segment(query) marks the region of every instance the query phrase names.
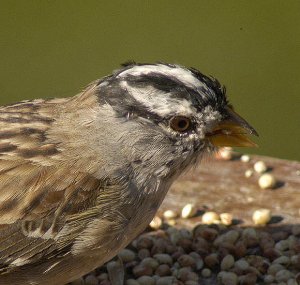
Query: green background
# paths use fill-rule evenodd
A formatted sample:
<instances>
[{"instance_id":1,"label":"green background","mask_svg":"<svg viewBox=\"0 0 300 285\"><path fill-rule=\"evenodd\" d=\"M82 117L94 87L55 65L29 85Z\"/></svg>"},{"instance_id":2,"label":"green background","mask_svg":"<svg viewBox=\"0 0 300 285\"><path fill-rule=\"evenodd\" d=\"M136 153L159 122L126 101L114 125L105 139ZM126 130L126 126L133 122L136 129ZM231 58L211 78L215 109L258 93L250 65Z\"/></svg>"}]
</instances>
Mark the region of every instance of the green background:
<instances>
[{"instance_id":1,"label":"green background","mask_svg":"<svg viewBox=\"0 0 300 285\"><path fill-rule=\"evenodd\" d=\"M296 160L300 160L300 153L297 149L300 145L300 78L300 1L281 0L255 1L84 1L1 1L0 10L0 103L4 104L24 99L44 97L61 97L74 95L91 81L107 74L118 67L120 63L131 59L142 62L164 61L196 67L205 73L217 77L227 88L229 97L235 108L244 117L258 130L260 137L257 141L261 147L246 151Z\"/></svg>"}]
</instances>

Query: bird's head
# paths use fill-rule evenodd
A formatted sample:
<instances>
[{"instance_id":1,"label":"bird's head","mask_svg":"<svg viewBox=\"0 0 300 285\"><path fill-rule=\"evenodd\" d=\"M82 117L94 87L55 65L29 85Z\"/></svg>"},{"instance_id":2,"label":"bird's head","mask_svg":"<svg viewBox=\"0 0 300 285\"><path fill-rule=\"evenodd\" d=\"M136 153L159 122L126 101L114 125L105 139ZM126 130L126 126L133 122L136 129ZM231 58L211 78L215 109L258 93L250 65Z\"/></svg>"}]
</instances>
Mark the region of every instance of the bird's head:
<instances>
[{"instance_id":1,"label":"bird's head","mask_svg":"<svg viewBox=\"0 0 300 285\"><path fill-rule=\"evenodd\" d=\"M108 105L125 128L120 133L124 132L123 139L124 151L131 151L132 160L149 161L153 164L163 164L169 167L179 167L183 168L195 161L205 153L210 152L221 146L252 146L256 145L246 136L250 134L257 135L256 131L242 118L234 112L226 97L225 89L216 79L204 75L194 68L186 68L178 65L158 63L156 64L131 64L126 66L98 82L99 100L103 105Z\"/></svg>"}]
</instances>

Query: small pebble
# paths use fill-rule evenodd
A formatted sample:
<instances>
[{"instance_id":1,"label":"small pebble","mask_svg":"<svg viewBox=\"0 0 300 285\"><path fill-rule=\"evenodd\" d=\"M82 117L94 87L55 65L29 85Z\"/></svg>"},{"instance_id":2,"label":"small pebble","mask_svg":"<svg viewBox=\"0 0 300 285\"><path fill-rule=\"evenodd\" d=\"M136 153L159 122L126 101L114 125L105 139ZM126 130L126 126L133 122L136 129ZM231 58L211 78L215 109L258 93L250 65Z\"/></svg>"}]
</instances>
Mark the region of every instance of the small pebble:
<instances>
[{"instance_id":1,"label":"small pebble","mask_svg":"<svg viewBox=\"0 0 300 285\"><path fill-rule=\"evenodd\" d=\"M182 240L182 237L179 231L175 231L177 232L172 232L169 237L171 242L175 245L177 245L178 242L181 238Z\"/></svg>"},{"instance_id":2,"label":"small pebble","mask_svg":"<svg viewBox=\"0 0 300 285\"><path fill-rule=\"evenodd\" d=\"M112 285L112 283L108 280L103 280L98 284L101 285Z\"/></svg>"},{"instance_id":3,"label":"small pebble","mask_svg":"<svg viewBox=\"0 0 300 285\"><path fill-rule=\"evenodd\" d=\"M264 276L264 282L267 283L272 283L275 279L276 278L272 275L268 275L270 274Z\"/></svg>"},{"instance_id":4,"label":"small pebble","mask_svg":"<svg viewBox=\"0 0 300 285\"><path fill-rule=\"evenodd\" d=\"M219 259L217 254L216 253L212 253L208 255L204 258L204 260L205 264L210 268L214 268L215 266L219 264Z\"/></svg>"},{"instance_id":5,"label":"small pebble","mask_svg":"<svg viewBox=\"0 0 300 285\"><path fill-rule=\"evenodd\" d=\"M288 249L289 247L289 240L283 239L280 240L276 243L274 247L276 247L274 248L280 251L284 251Z\"/></svg>"},{"instance_id":6,"label":"small pebble","mask_svg":"<svg viewBox=\"0 0 300 285\"><path fill-rule=\"evenodd\" d=\"M121 260L117 260L119 261L111 261L106 264L106 266L110 282L113 284L118 284L118 282L123 282L124 278L124 267ZM108 283L108 280L104 280L99 284L103 285Z\"/></svg>"},{"instance_id":7,"label":"small pebble","mask_svg":"<svg viewBox=\"0 0 300 285\"><path fill-rule=\"evenodd\" d=\"M127 280L126 281L126 285L140 285L140 284L137 280L133 279L129 279Z\"/></svg>"},{"instance_id":8,"label":"small pebble","mask_svg":"<svg viewBox=\"0 0 300 285\"><path fill-rule=\"evenodd\" d=\"M191 271L191 268L187 267L182 267L178 269L178 272L176 277L182 281L183 281L183 282L188 280L188 275Z\"/></svg>"},{"instance_id":9,"label":"small pebble","mask_svg":"<svg viewBox=\"0 0 300 285\"><path fill-rule=\"evenodd\" d=\"M220 235L224 237L224 241L228 242L229 243L234 244L237 240L239 237L239 232L235 230L229 230L229 231L222 235Z\"/></svg>"},{"instance_id":10,"label":"small pebble","mask_svg":"<svg viewBox=\"0 0 300 285\"><path fill-rule=\"evenodd\" d=\"M250 161L250 156L248 155L242 155L240 158L241 161L246 163Z\"/></svg>"},{"instance_id":11,"label":"small pebble","mask_svg":"<svg viewBox=\"0 0 300 285\"><path fill-rule=\"evenodd\" d=\"M185 282L184 285L199 285L198 281L190 280L189 280ZM175 284L179 284L177 283L174 283L171 285Z\"/></svg>"},{"instance_id":12,"label":"small pebble","mask_svg":"<svg viewBox=\"0 0 300 285\"><path fill-rule=\"evenodd\" d=\"M253 273L247 273L247 274L239 276L238 278L239 280L239 284L244 285L255 285L257 280L257 275Z\"/></svg>"},{"instance_id":13,"label":"small pebble","mask_svg":"<svg viewBox=\"0 0 300 285\"><path fill-rule=\"evenodd\" d=\"M187 281L190 281L188 280L193 281L198 281L199 279L199 278L198 274L192 271L188 273L187 276Z\"/></svg>"},{"instance_id":14,"label":"small pebble","mask_svg":"<svg viewBox=\"0 0 300 285\"><path fill-rule=\"evenodd\" d=\"M222 272L224 273L220 275L221 280L221 284L226 285L237 285L238 283L238 278L236 274L232 272L228 272L223 271L219 272L222 273Z\"/></svg>"},{"instance_id":15,"label":"small pebble","mask_svg":"<svg viewBox=\"0 0 300 285\"><path fill-rule=\"evenodd\" d=\"M180 265L182 267L194 267L196 266L196 262L194 258L192 256L185 254L184 254L180 256L177 261Z\"/></svg>"},{"instance_id":16,"label":"small pebble","mask_svg":"<svg viewBox=\"0 0 300 285\"><path fill-rule=\"evenodd\" d=\"M296 265L294 266L299 266L300 264L300 255L293 255L292 257L291 255L290 261L291 259L291 264ZM300 270L300 267L299 268Z\"/></svg>"},{"instance_id":17,"label":"small pebble","mask_svg":"<svg viewBox=\"0 0 300 285\"><path fill-rule=\"evenodd\" d=\"M258 173L263 173L267 171L267 167L265 163L266 162L261 161L257 161L254 165L254 170Z\"/></svg>"},{"instance_id":18,"label":"small pebble","mask_svg":"<svg viewBox=\"0 0 300 285\"><path fill-rule=\"evenodd\" d=\"M248 269L249 267L249 263L244 259L239 259L241 260L237 260L234 265L235 267L243 271Z\"/></svg>"},{"instance_id":19,"label":"small pebble","mask_svg":"<svg viewBox=\"0 0 300 285\"><path fill-rule=\"evenodd\" d=\"M210 269L206 268L202 269L201 273L202 277L207 278L209 278L210 277L212 273Z\"/></svg>"},{"instance_id":20,"label":"small pebble","mask_svg":"<svg viewBox=\"0 0 300 285\"><path fill-rule=\"evenodd\" d=\"M284 282L288 280L293 277L293 273L288 270L284 269L283 269L279 271L278 271L275 276L276 281L280 282L282 281Z\"/></svg>"},{"instance_id":21,"label":"small pebble","mask_svg":"<svg viewBox=\"0 0 300 285\"><path fill-rule=\"evenodd\" d=\"M295 237L296 236L300 235L300 225L294 225L292 228L292 233Z\"/></svg>"},{"instance_id":22,"label":"small pebble","mask_svg":"<svg viewBox=\"0 0 300 285\"><path fill-rule=\"evenodd\" d=\"M233 218L232 214L228 213L221 213L220 215L221 223L225 225L231 225L233 220Z\"/></svg>"},{"instance_id":23,"label":"small pebble","mask_svg":"<svg viewBox=\"0 0 300 285\"><path fill-rule=\"evenodd\" d=\"M277 258L271 263L276 264L284 264L282 265L288 264L292 261L291 260L289 257L285 256L281 256Z\"/></svg>"},{"instance_id":24,"label":"small pebble","mask_svg":"<svg viewBox=\"0 0 300 285\"><path fill-rule=\"evenodd\" d=\"M91 275L87 275L85 279L85 285L98 285L98 281L100 281L95 277L97 276Z\"/></svg>"},{"instance_id":25,"label":"small pebble","mask_svg":"<svg viewBox=\"0 0 300 285\"><path fill-rule=\"evenodd\" d=\"M153 270L150 266L146 266L139 264L135 266L132 270L134 276L136 277L147 276L151 276L153 274Z\"/></svg>"},{"instance_id":26,"label":"small pebble","mask_svg":"<svg viewBox=\"0 0 300 285\"><path fill-rule=\"evenodd\" d=\"M252 238L256 239L258 237L257 235L257 231L253 228L245 228L242 233L242 235L243 239Z\"/></svg>"},{"instance_id":27,"label":"small pebble","mask_svg":"<svg viewBox=\"0 0 300 285\"><path fill-rule=\"evenodd\" d=\"M274 188L274 187L276 184L276 180L274 176L271 174L268 173L264 174L259 178L258 183L260 187L260 188L265 189L270 189Z\"/></svg>"},{"instance_id":28,"label":"small pebble","mask_svg":"<svg viewBox=\"0 0 300 285\"><path fill-rule=\"evenodd\" d=\"M173 261L171 256L168 254L155 254L153 257L161 264L165 264L172 265Z\"/></svg>"},{"instance_id":29,"label":"small pebble","mask_svg":"<svg viewBox=\"0 0 300 285\"><path fill-rule=\"evenodd\" d=\"M156 285L172 285L177 283L174 283L176 279L174 276L163 276L165 277L161 277L157 280Z\"/></svg>"},{"instance_id":30,"label":"small pebble","mask_svg":"<svg viewBox=\"0 0 300 285\"><path fill-rule=\"evenodd\" d=\"M186 205L182 208L181 215L182 218L189 218L194 216L197 212L197 207L196 209L195 205L191 204L188 204Z\"/></svg>"},{"instance_id":31,"label":"small pebble","mask_svg":"<svg viewBox=\"0 0 300 285\"><path fill-rule=\"evenodd\" d=\"M145 266L149 266L154 270L159 266L159 262L155 259L151 257L148 257L144 259L141 262L141 264Z\"/></svg>"},{"instance_id":32,"label":"small pebble","mask_svg":"<svg viewBox=\"0 0 300 285\"><path fill-rule=\"evenodd\" d=\"M135 259L135 253L131 250L124 248L126 249L121 250L118 254L119 258L125 263L132 261Z\"/></svg>"},{"instance_id":33,"label":"small pebble","mask_svg":"<svg viewBox=\"0 0 300 285\"><path fill-rule=\"evenodd\" d=\"M156 283L154 278L149 276L142 276L137 279L137 280L140 285L155 285L155 283Z\"/></svg>"},{"instance_id":34,"label":"small pebble","mask_svg":"<svg viewBox=\"0 0 300 285\"><path fill-rule=\"evenodd\" d=\"M264 225L268 223L271 219L271 211L268 209L260 209L253 212L252 219L255 225Z\"/></svg>"},{"instance_id":35,"label":"small pebble","mask_svg":"<svg viewBox=\"0 0 300 285\"><path fill-rule=\"evenodd\" d=\"M207 212L203 214L202 218L202 222L205 224L210 224L219 223L220 221L220 216L215 212L214 212L210 211L212 212Z\"/></svg>"},{"instance_id":36,"label":"small pebble","mask_svg":"<svg viewBox=\"0 0 300 285\"><path fill-rule=\"evenodd\" d=\"M246 178L250 178L253 174L253 170L249 169L247 170L246 170L244 175L245 175Z\"/></svg>"},{"instance_id":37,"label":"small pebble","mask_svg":"<svg viewBox=\"0 0 300 285\"><path fill-rule=\"evenodd\" d=\"M171 210L166 210L163 214L164 218L169 219L173 219L177 217L178 215L175 211Z\"/></svg>"},{"instance_id":38,"label":"small pebble","mask_svg":"<svg viewBox=\"0 0 300 285\"><path fill-rule=\"evenodd\" d=\"M106 273L102 273L98 275L97 278L99 281L108 280L108 274Z\"/></svg>"},{"instance_id":39,"label":"small pebble","mask_svg":"<svg viewBox=\"0 0 300 285\"><path fill-rule=\"evenodd\" d=\"M143 248L139 250L138 253L138 257L142 260L148 257L150 257L150 255L151 255L149 250L145 248Z\"/></svg>"},{"instance_id":40,"label":"small pebble","mask_svg":"<svg viewBox=\"0 0 300 285\"><path fill-rule=\"evenodd\" d=\"M279 271L283 269L285 269L283 265L279 264L271 264L270 267L269 266L267 273L268 271L268 274L275 276L275 274Z\"/></svg>"},{"instance_id":41,"label":"small pebble","mask_svg":"<svg viewBox=\"0 0 300 285\"><path fill-rule=\"evenodd\" d=\"M287 285L298 285L298 282L294 279L292 278L287 281Z\"/></svg>"},{"instance_id":42,"label":"small pebble","mask_svg":"<svg viewBox=\"0 0 300 285\"><path fill-rule=\"evenodd\" d=\"M196 266L196 270L199 270L203 268L204 263L202 258L199 254L195 252L192 252L188 254L193 257L196 263L195 268Z\"/></svg>"},{"instance_id":43,"label":"small pebble","mask_svg":"<svg viewBox=\"0 0 300 285\"><path fill-rule=\"evenodd\" d=\"M160 264L162 265L159 265L155 272L155 275L162 276L160 277L165 276L171 275L171 271L169 265L165 264Z\"/></svg>"},{"instance_id":44,"label":"small pebble","mask_svg":"<svg viewBox=\"0 0 300 285\"><path fill-rule=\"evenodd\" d=\"M232 255L229 254L225 256L221 262L221 266L220 264L221 270L226 271L231 268L234 264L235 263L234 258Z\"/></svg>"}]
</instances>

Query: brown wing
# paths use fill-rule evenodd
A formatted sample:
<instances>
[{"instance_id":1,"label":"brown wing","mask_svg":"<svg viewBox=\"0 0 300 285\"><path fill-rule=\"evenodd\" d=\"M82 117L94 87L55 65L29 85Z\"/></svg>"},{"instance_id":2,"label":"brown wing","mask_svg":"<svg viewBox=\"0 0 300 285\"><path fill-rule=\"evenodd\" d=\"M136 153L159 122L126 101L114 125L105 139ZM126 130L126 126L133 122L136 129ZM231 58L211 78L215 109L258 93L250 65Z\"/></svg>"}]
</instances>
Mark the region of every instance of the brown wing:
<instances>
[{"instance_id":1,"label":"brown wing","mask_svg":"<svg viewBox=\"0 0 300 285\"><path fill-rule=\"evenodd\" d=\"M54 101L34 100L0 108L0 274L22 265L34 262L43 257L64 254L84 225L93 215L93 209L97 193L102 188L104 183L83 172L77 172L60 164L61 153L57 144L47 142L47 132L53 123L51 112L55 113L55 109L58 105ZM57 241L57 235L69 219L74 215L79 215L83 213L81 223L74 227L72 231Z\"/></svg>"}]
</instances>

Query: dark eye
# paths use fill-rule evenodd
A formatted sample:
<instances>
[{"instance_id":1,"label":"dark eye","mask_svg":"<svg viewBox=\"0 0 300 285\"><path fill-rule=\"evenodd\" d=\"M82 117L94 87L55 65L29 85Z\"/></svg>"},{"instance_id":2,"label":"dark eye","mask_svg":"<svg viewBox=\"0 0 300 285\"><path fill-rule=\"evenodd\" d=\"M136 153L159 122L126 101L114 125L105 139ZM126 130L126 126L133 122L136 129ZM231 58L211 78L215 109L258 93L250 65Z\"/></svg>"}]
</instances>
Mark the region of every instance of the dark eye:
<instances>
[{"instance_id":1,"label":"dark eye","mask_svg":"<svg viewBox=\"0 0 300 285\"><path fill-rule=\"evenodd\" d=\"M188 131L191 127L192 124L190 119L186 117L182 116L176 116L172 118L171 117L170 123L170 127L174 130L178 132L183 132Z\"/></svg>"}]
</instances>

